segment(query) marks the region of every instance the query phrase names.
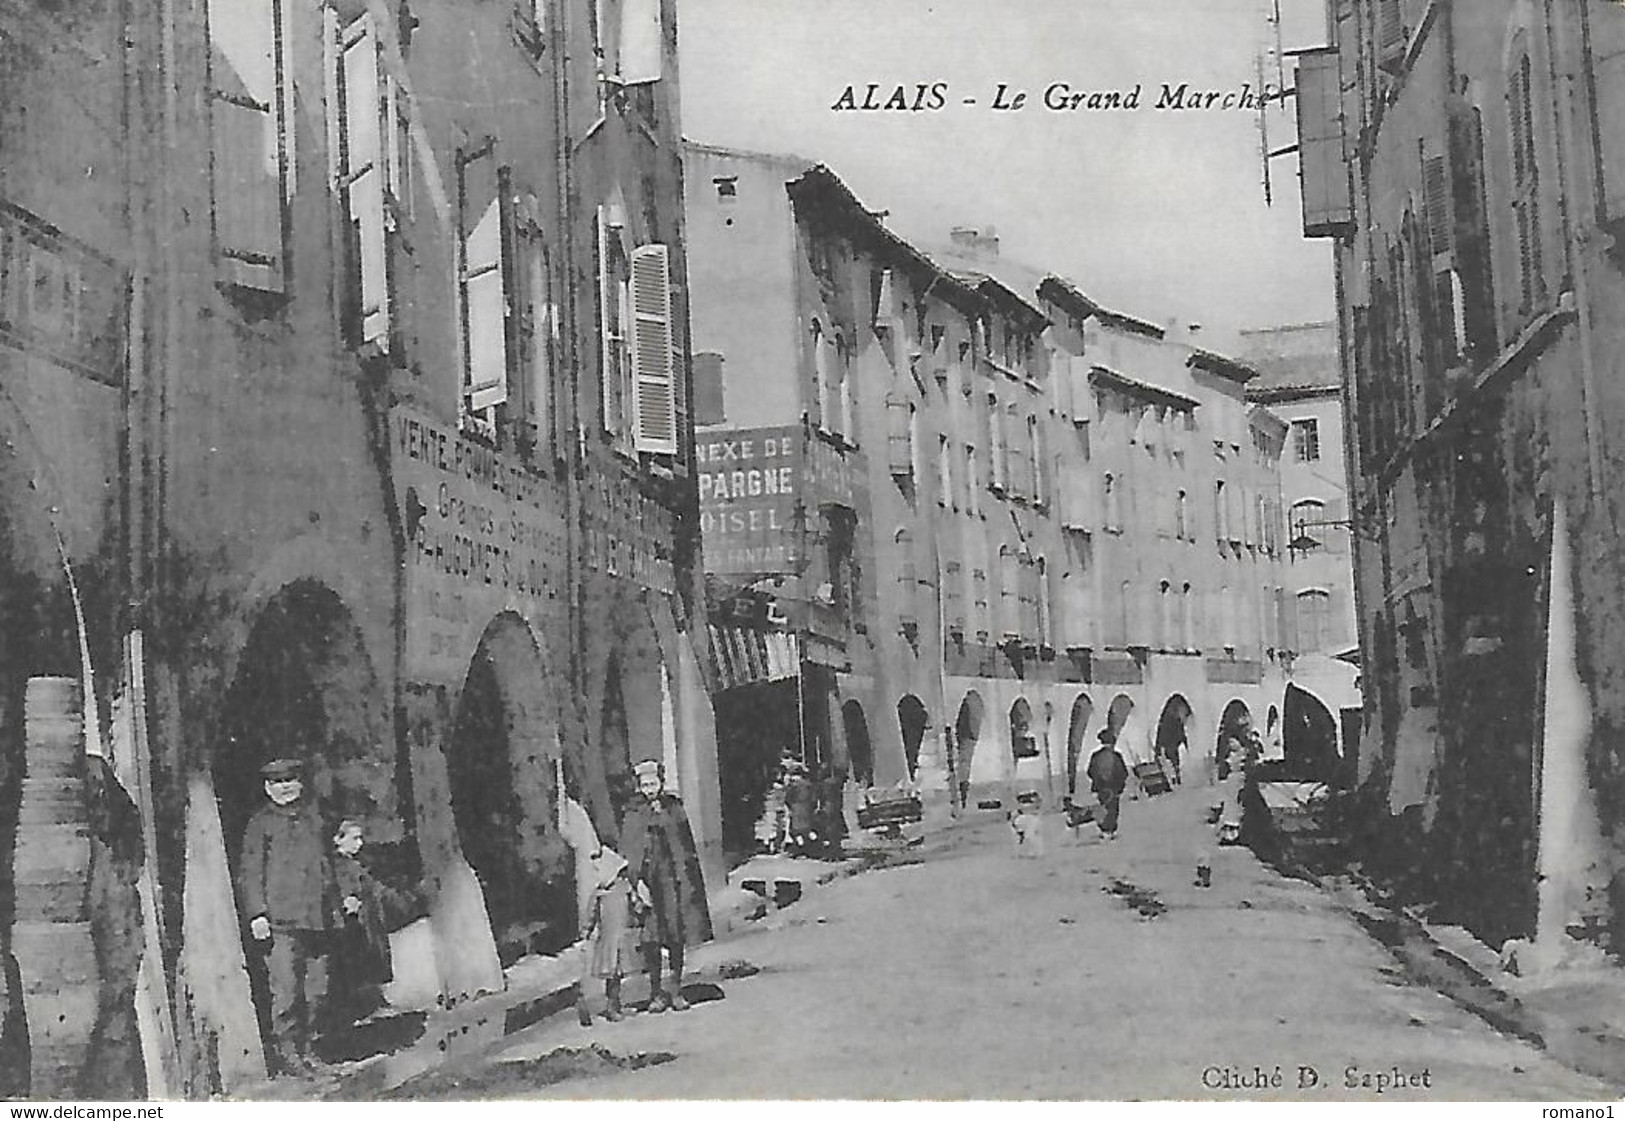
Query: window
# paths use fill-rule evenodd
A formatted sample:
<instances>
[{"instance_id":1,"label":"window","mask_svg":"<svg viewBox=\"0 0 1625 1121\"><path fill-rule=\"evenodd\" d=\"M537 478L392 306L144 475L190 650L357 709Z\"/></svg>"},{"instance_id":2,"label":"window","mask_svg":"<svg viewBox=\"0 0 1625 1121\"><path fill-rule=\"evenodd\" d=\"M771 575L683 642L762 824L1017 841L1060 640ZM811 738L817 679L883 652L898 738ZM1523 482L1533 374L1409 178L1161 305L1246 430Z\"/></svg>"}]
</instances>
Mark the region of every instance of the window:
<instances>
[{"instance_id":1,"label":"window","mask_svg":"<svg viewBox=\"0 0 1625 1121\"><path fill-rule=\"evenodd\" d=\"M826 339L823 325L816 317L810 324L810 335L813 359L810 401L808 416L812 423L821 427L824 423L824 402L827 388L833 377L833 348Z\"/></svg>"},{"instance_id":2,"label":"window","mask_svg":"<svg viewBox=\"0 0 1625 1121\"><path fill-rule=\"evenodd\" d=\"M1291 422L1291 433L1295 462L1314 462L1320 460L1320 446L1318 420L1313 418L1295 420Z\"/></svg>"},{"instance_id":3,"label":"window","mask_svg":"<svg viewBox=\"0 0 1625 1121\"><path fill-rule=\"evenodd\" d=\"M1045 558L1039 556L1035 565L1037 600L1037 614L1038 640L1041 646L1053 646L1050 576Z\"/></svg>"},{"instance_id":4,"label":"window","mask_svg":"<svg viewBox=\"0 0 1625 1121\"><path fill-rule=\"evenodd\" d=\"M937 498L939 505L948 506L953 502L952 475L952 454L951 445L948 436L939 436L937 466Z\"/></svg>"},{"instance_id":5,"label":"window","mask_svg":"<svg viewBox=\"0 0 1625 1121\"><path fill-rule=\"evenodd\" d=\"M1528 314L1544 299L1537 149L1537 140L1533 115L1532 66L1527 44L1521 35L1516 43L1509 73L1507 96L1513 178L1512 204L1520 267L1521 312Z\"/></svg>"},{"instance_id":6,"label":"window","mask_svg":"<svg viewBox=\"0 0 1625 1121\"><path fill-rule=\"evenodd\" d=\"M1175 498L1174 508L1175 512L1175 529L1176 537L1180 539L1186 539L1188 535L1188 508L1187 495L1184 490L1179 490Z\"/></svg>"},{"instance_id":7,"label":"window","mask_svg":"<svg viewBox=\"0 0 1625 1121\"><path fill-rule=\"evenodd\" d=\"M989 485L993 488L1003 488L1006 484L1002 415L996 395L990 394L987 401L988 407L987 419L989 456Z\"/></svg>"},{"instance_id":8,"label":"window","mask_svg":"<svg viewBox=\"0 0 1625 1121\"><path fill-rule=\"evenodd\" d=\"M990 626L990 606L988 596L988 583L986 570L979 568L975 568L972 577L975 617L978 641L986 642L989 636Z\"/></svg>"},{"instance_id":9,"label":"window","mask_svg":"<svg viewBox=\"0 0 1625 1121\"><path fill-rule=\"evenodd\" d=\"M719 202L725 203L732 203L737 197L737 177L715 177L713 181Z\"/></svg>"},{"instance_id":10,"label":"window","mask_svg":"<svg viewBox=\"0 0 1625 1121\"><path fill-rule=\"evenodd\" d=\"M284 201L291 196L294 169L293 88L283 56L288 30L281 0L214 0L210 5L210 106L213 150L213 234L220 281L234 288L281 293L285 283L285 246Z\"/></svg>"},{"instance_id":11,"label":"window","mask_svg":"<svg viewBox=\"0 0 1625 1121\"><path fill-rule=\"evenodd\" d=\"M608 86L628 87L656 82L662 77L663 51L660 0L596 0L593 11L594 50L600 73L601 102L607 98Z\"/></svg>"},{"instance_id":12,"label":"window","mask_svg":"<svg viewBox=\"0 0 1625 1121\"><path fill-rule=\"evenodd\" d=\"M1178 607L1178 625L1179 647L1185 651L1196 649L1193 622L1193 592L1191 584L1187 583L1182 586Z\"/></svg>"},{"instance_id":13,"label":"window","mask_svg":"<svg viewBox=\"0 0 1625 1121\"><path fill-rule=\"evenodd\" d=\"M1020 577L1017 556L1007 544L1000 547L999 570L1001 589L1001 612L1003 631L1006 637L1019 636L1021 615L1020 604Z\"/></svg>"},{"instance_id":14,"label":"window","mask_svg":"<svg viewBox=\"0 0 1625 1121\"><path fill-rule=\"evenodd\" d=\"M1215 520L1216 538L1221 545L1228 540L1230 535L1228 521L1226 483L1222 480L1215 482Z\"/></svg>"},{"instance_id":15,"label":"window","mask_svg":"<svg viewBox=\"0 0 1625 1121\"><path fill-rule=\"evenodd\" d=\"M461 156L457 162L461 261L459 266L464 362L463 394L467 409L476 415L506 402L509 394L508 293L511 287L503 250L509 225L504 202L512 193L505 189L506 169L496 169L489 144L471 156Z\"/></svg>"},{"instance_id":16,"label":"window","mask_svg":"<svg viewBox=\"0 0 1625 1121\"><path fill-rule=\"evenodd\" d=\"M913 487L919 478L917 458L918 452L918 419L915 405L900 394L894 393L886 397L888 425L888 452L890 472L893 477Z\"/></svg>"},{"instance_id":17,"label":"window","mask_svg":"<svg viewBox=\"0 0 1625 1121\"><path fill-rule=\"evenodd\" d=\"M1318 500L1306 499L1292 505L1290 531L1292 535L1289 545L1294 552L1307 553L1321 548L1327 519L1325 505Z\"/></svg>"},{"instance_id":18,"label":"window","mask_svg":"<svg viewBox=\"0 0 1625 1121\"><path fill-rule=\"evenodd\" d=\"M945 624L950 632L957 635L962 635L966 625L962 565L957 561L947 561L944 566L943 575L944 587L943 591Z\"/></svg>"},{"instance_id":19,"label":"window","mask_svg":"<svg viewBox=\"0 0 1625 1121\"><path fill-rule=\"evenodd\" d=\"M964 478L964 486L965 494L964 509L973 516L981 516L980 486L976 447L967 445L966 450L966 470Z\"/></svg>"},{"instance_id":20,"label":"window","mask_svg":"<svg viewBox=\"0 0 1625 1121\"><path fill-rule=\"evenodd\" d=\"M894 540L897 550L897 589L900 599L897 607L900 613L911 616L913 609L913 600L918 591L918 583L911 536L907 528L900 528L895 533Z\"/></svg>"},{"instance_id":21,"label":"window","mask_svg":"<svg viewBox=\"0 0 1625 1121\"><path fill-rule=\"evenodd\" d=\"M1032 486L1031 493L1034 504L1042 506L1048 502L1046 475L1046 465L1047 451L1044 427L1036 416L1029 416L1027 422L1028 430L1029 452L1031 457L1030 470Z\"/></svg>"},{"instance_id":22,"label":"window","mask_svg":"<svg viewBox=\"0 0 1625 1121\"><path fill-rule=\"evenodd\" d=\"M693 355L694 408L696 424L704 425L724 423L726 419L725 398L724 355L714 352L700 352Z\"/></svg>"},{"instance_id":23,"label":"window","mask_svg":"<svg viewBox=\"0 0 1625 1121\"><path fill-rule=\"evenodd\" d=\"M1174 646L1177 640L1177 629L1175 601L1175 593L1169 581L1163 581L1159 583L1154 647L1165 650Z\"/></svg>"},{"instance_id":24,"label":"window","mask_svg":"<svg viewBox=\"0 0 1625 1121\"><path fill-rule=\"evenodd\" d=\"M388 351L393 324L393 289L389 255L391 234L396 226L395 204L402 168L396 88L382 66L382 48L370 15L364 15L348 25L341 35L341 64L339 70L342 139L338 177L346 207L351 255L348 282L352 341Z\"/></svg>"},{"instance_id":25,"label":"window","mask_svg":"<svg viewBox=\"0 0 1625 1121\"><path fill-rule=\"evenodd\" d=\"M630 312L630 262L625 236L624 219L618 206L599 206L597 213L597 261L600 359L601 417L603 428L613 446L624 452L631 452L631 376L632 366L627 329Z\"/></svg>"},{"instance_id":26,"label":"window","mask_svg":"<svg viewBox=\"0 0 1625 1121\"><path fill-rule=\"evenodd\" d=\"M1299 649L1310 652L1325 649L1330 643L1330 596L1326 590L1310 589L1297 593L1297 609Z\"/></svg>"}]
</instances>

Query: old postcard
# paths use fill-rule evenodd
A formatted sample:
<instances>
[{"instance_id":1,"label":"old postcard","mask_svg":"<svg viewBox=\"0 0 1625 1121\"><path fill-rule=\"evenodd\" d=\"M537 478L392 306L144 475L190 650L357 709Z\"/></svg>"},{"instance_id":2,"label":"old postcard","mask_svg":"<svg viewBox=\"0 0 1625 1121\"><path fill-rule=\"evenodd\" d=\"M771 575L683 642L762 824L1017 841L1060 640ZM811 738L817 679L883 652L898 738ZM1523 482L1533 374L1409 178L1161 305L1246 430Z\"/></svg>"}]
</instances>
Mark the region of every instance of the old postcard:
<instances>
[{"instance_id":1,"label":"old postcard","mask_svg":"<svg viewBox=\"0 0 1625 1121\"><path fill-rule=\"evenodd\" d=\"M1625 4L1605 0L417 0L0 0L0 1096L38 1108L71 1101L158 1103L584 1100L1541 1103L1544 1117L1606 1117L1625 1082L1620 645L1617 454L1625 325Z\"/></svg>"}]
</instances>

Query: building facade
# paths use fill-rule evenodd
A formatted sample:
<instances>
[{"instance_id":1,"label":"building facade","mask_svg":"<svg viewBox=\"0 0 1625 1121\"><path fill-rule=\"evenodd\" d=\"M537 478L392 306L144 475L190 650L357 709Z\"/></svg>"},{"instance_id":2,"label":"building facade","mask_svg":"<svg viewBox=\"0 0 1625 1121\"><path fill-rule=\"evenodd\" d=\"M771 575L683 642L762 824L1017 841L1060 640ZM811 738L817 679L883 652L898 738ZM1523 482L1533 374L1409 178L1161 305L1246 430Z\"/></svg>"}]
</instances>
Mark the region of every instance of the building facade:
<instances>
[{"instance_id":1,"label":"building facade","mask_svg":"<svg viewBox=\"0 0 1625 1121\"><path fill-rule=\"evenodd\" d=\"M1405 890L1493 942L1520 935L1558 958L1571 933L1591 939L1625 913L1625 892L1608 884L1619 853L1622 778L1612 745L1621 722L1618 676L1625 657L1614 622L1621 611L1617 467L1622 312L1619 219L1625 205L1625 135L1618 112L1625 11L1605 2L1438 4L1341 0L1328 6L1330 45L1298 60L1305 235L1333 239L1338 267L1343 386L1348 417L1365 715L1359 768L1371 795L1373 853L1384 853Z\"/></svg>"},{"instance_id":2,"label":"building facade","mask_svg":"<svg viewBox=\"0 0 1625 1121\"><path fill-rule=\"evenodd\" d=\"M1035 790L1055 797L1075 791L1097 734L1106 729L1135 760L1177 743L1194 760L1209 758L1222 723L1259 726L1279 707L1292 652L1292 603L1283 595L1285 548L1279 478L1285 424L1244 397L1253 369L1171 337L1166 329L1102 308L1064 280L1000 261L993 236L963 229L941 253L926 254L896 236L828 169L799 160L690 144L687 179L697 378L700 439L755 439L754 425L800 426L797 446L830 447L843 457L853 489L850 583L833 567L795 590L745 563L744 583L782 588L787 618L821 587L842 588L844 664L829 683L830 742L850 775L871 788L913 784L960 806ZM708 540L706 562L714 578L735 562ZM701 499L734 481L701 479ZM811 514L790 522L802 534Z\"/></svg>"},{"instance_id":3,"label":"building facade","mask_svg":"<svg viewBox=\"0 0 1625 1121\"><path fill-rule=\"evenodd\" d=\"M397 978L431 1004L501 987L506 964L577 938L575 857L560 835L561 794L581 803L601 837L613 840L633 761L658 758L687 802L709 866L720 864L709 652L693 613L701 599L688 380L674 5L651 0L414 6L375 0L217 0L204 6L13 5L3 21L0 324L8 538L3 754L13 780L37 737L24 709L40 678L85 681L86 733L112 728L109 754L142 826L133 855L98 836L83 884L99 958L148 962L142 1021L161 1025L157 1065L88 1047L54 1066L35 1010L35 1088L204 1095L262 1078L265 1064L230 870L268 758L300 757L323 816L361 821L369 845L425 896L425 937L395 962ZM4 894L27 999L70 1008L86 988L103 1016L133 1023L135 968L71 980L32 972L44 915L18 858ZM100 886L131 862L141 867L139 892L108 895ZM25 792L15 851L35 843ZM95 1024L99 1048L135 1038Z\"/></svg>"},{"instance_id":4,"label":"building facade","mask_svg":"<svg viewBox=\"0 0 1625 1121\"><path fill-rule=\"evenodd\" d=\"M1362 700L1358 687L1358 639L1354 597L1352 532L1348 501L1348 465L1343 446L1344 422L1340 385L1336 323L1326 322L1241 331L1240 353L1261 375L1248 385L1248 399L1267 407L1289 426L1281 466L1282 500L1286 513L1286 596L1295 604L1299 650L1290 682L1308 696L1293 694L1280 736L1267 740L1267 749L1285 753L1291 740L1294 755L1319 753L1329 732L1339 755L1352 759L1357 747Z\"/></svg>"}]
</instances>

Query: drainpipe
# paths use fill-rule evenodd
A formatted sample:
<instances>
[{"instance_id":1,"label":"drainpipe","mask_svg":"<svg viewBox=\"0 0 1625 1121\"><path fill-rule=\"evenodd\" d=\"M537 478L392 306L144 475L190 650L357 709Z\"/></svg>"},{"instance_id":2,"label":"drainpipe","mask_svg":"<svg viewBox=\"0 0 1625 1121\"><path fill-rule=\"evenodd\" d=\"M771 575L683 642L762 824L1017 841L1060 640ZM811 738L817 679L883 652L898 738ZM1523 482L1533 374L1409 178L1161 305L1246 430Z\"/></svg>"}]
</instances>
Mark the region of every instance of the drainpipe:
<instances>
[{"instance_id":1,"label":"drainpipe","mask_svg":"<svg viewBox=\"0 0 1625 1121\"><path fill-rule=\"evenodd\" d=\"M1577 317L1581 368L1582 410L1584 415L1590 505L1607 512L1603 482L1601 426L1595 407L1597 387L1585 240L1574 212L1580 201L1574 187L1580 177L1570 165L1576 151L1573 124L1574 76L1568 65L1568 32L1561 5L1554 7L1553 0L1544 0L1548 45L1548 63L1553 111L1558 124L1556 139L1559 185L1558 196L1563 227L1565 255L1572 285L1571 297ZM1556 57L1561 48L1566 59L1560 76Z\"/></svg>"}]
</instances>

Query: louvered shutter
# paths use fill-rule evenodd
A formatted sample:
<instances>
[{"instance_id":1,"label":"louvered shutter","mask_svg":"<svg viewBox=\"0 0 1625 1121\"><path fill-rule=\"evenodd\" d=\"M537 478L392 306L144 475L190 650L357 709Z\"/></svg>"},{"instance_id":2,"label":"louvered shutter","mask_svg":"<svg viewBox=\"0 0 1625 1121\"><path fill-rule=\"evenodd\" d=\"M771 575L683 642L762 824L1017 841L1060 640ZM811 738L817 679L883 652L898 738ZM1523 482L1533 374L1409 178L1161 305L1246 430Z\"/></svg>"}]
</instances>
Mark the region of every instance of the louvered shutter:
<instances>
[{"instance_id":1,"label":"louvered shutter","mask_svg":"<svg viewBox=\"0 0 1625 1121\"><path fill-rule=\"evenodd\" d=\"M1403 56L1406 46L1406 33L1401 0L1378 0L1378 32L1381 57L1384 62L1392 62Z\"/></svg>"},{"instance_id":2,"label":"louvered shutter","mask_svg":"<svg viewBox=\"0 0 1625 1121\"><path fill-rule=\"evenodd\" d=\"M900 394L889 394L886 400L888 431L888 458L890 473L895 477L911 477L913 456L911 434L912 423L910 403Z\"/></svg>"},{"instance_id":3,"label":"louvered shutter","mask_svg":"<svg viewBox=\"0 0 1625 1121\"><path fill-rule=\"evenodd\" d=\"M636 247L631 256L632 350L636 451L675 456L677 450L671 313L672 305L667 245L657 243Z\"/></svg>"},{"instance_id":4,"label":"louvered shutter","mask_svg":"<svg viewBox=\"0 0 1625 1121\"><path fill-rule=\"evenodd\" d=\"M508 401L507 349L506 348L507 304L503 273L501 208L499 199L493 198L465 240L465 293L467 321L468 387L470 409L479 411Z\"/></svg>"},{"instance_id":5,"label":"louvered shutter","mask_svg":"<svg viewBox=\"0 0 1625 1121\"><path fill-rule=\"evenodd\" d=\"M602 404L602 421L604 429L613 435L619 431L619 415L615 404L620 384L618 294L611 268L610 243L614 228L609 222L606 207L599 206L596 218L596 248L598 315L600 330L600 393Z\"/></svg>"},{"instance_id":6,"label":"louvered shutter","mask_svg":"<svg viewBox=\"0 0 1625 1121\"><path fill-rule=\"evenodd\" d=\"M1495 313L1489 252L1481 114L1474 106L1456 105L1449 120L1454 232L1462 292L1462 327L1465 349L1477 364L1482 364L1495 350Z\"/></svg>"},{"instance_id":7,"label":"louvered shutter","mask_svg":"<svg viewBox=\"0 0 1625 1121\"><path fill-rule=\"evenodd\" d=\"M1448 171L1445 157L1441 155L1428 155L1423 161L1424 194L1430 249L1433 254L1442 254L1450 251L1453 244L1453 218L1450 211L1450 193Z\"/></svg>"},{"instance_id":8,"label":"louvered shutter","mask_svg":"<svg viewBox=\"0 0 1625 1121\"><path fill-rule=\"evenodd\" d=\"M661 0L621 0L621 19L618 62L620 82L630 85L657 81L662 77L663 45L661 14Z\"/></svg>"},{"instance_id":9,"label":"louvered shutter","mask_svg":"<svg viewBox=\"0 0 1625 1121\"><path fill-rule=\"evenodd\" d=\"M283 90L279 0L215 0L210 11L211 122L213 133L213 224L220 276L227 285L269 292L284 291L283 197L284 121L288 108Z\"/></svg>"},{"instance_id":10,"label":"louvered shutter","mask_svg":"<svg viewBox=\"0 0 1625 1121\"><path fill-rule=\"evenodd\" d=\"M358 325L359 341L388 348L392 312L387 270L386 228L381 99L382 86L377 36L370 15L364 15L350 24L344 34L342 64L345 155L345 195L355 254L355 282L359 296Z\"/></svg>"},{"instance_id":11,"label":"louvered shutter","mask_svg":"<svg viewBox=\"0 0 1625 1121\"><path fill-rule=\"evenodd\" d=\"M690 386L691 374L688 354L678 338L675 324L673 324L673 346L671 352L673 405L676 448L673 459L673 470L679 474L687 474L688 450L691 445L690 434Z\"/></svg>"}]
</instances>

